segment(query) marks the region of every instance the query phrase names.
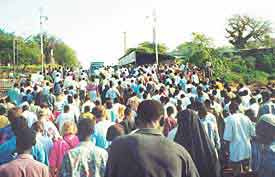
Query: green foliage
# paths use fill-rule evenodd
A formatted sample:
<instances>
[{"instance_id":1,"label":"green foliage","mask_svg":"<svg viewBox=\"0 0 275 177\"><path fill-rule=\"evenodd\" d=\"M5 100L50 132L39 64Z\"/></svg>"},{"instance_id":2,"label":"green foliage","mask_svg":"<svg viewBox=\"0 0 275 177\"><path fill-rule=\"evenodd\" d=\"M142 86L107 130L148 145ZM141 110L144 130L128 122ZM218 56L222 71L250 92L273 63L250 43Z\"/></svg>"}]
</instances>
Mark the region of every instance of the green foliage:
<instances>
[{"instance_id":1,"label":"green foliage","mask_svg":"<svg viewBox=\"0 0 275 177\"><path fill-rule=\"evenodd\" d=\"M254 71L245 73L244 76L244 81L249 84L258 83L264 85L268 83L268 80L269 74L262 71L258 71L256 70Z\"/></svg>"},{"instance_id":2,"label":"green foliage","mask_svg":"<svg viewBox=\"0 0 275 177\"><path fill-rule=\"evenodd\" d=\"M257 68L268 73L272 73L273 66L275 66L275 59L273 55L271 54L267 55L264 55L264 57L260 59L257 60Z\"/></svg>"},{"instance_id":3,"label":"green foliage","mask_svg":"<svg viewBox=\"0 0 275 177\"><path fill-rule=\"evenodd\" d=\"M24 38L19 36L14 36L14 34L6 32L0 29L0 61L3 65L7 65L9 63L13 63L13 40L16 39L16 46L18 55L17 62L18 65L25 65L22 70L26 70L27 65L32 64L41 64L40 49L40 35L35 35L28 38ZM47 63L52 63L51 51L54 50L54 57L57 63L62 65L75 66L79 64L78 60L75 53L73 49L63 42L54 36L43 34L43 43L44 61L47 65Z\"/></svg>"},{"instance_id":4,"label":"green foliage","mask_svg":"<svg viewBox=\"0 0 275 177\"><path fill-rule=\"evenodd\" d=\"M26 65L33 64L38 64L40 55L40 49L38 45L34 42L32 41L28 41L20 40L18 41L19 45L19 55L18 64Z\"/></svg>"},{"instance_id":5,"label":"green foliage","mask_svg":"<svg viewBox=\"0 0 275 177\"><path fill-rule=\"evenodd\" d=\"M56 63L60 64L61 65L73 66L77 66L79 63L74 50L64 43L63 42L58 44L57 44L54 52L54 56Z\"/></svg>"},{"instance_id":6,"label":"green foliage","mask_svg":"<svg viewBox=\"0 0 275 177\"><path fill-rule=\"evenodd\" d=\"M192 41L181 44L177 47L175 53L177 53L182 56L189 62L199 66L201 66L206 63L205 62L209 61L211 62L214 57L215 59L216 55L215 51L212 47L212 41L211 39L206 37L204 34L196 33L192 33Z\"/></svg>"},{"instance_id":7,"label":"green foliage","mask_svg":"<svg viewBox=\"0 0 275 177\"><path fill-rule=\"evenodd\" d=\"M265 35L262 37L263 39L259 41L260 40L252 40L247 42L246 47L251 49L263 47L273 47L273 40L270 35Z\"/></svg>"},{"instance_id":8,"label":"green foliage","mask_svg":"<svg viewBox=\"0 0 275 177\"><path fill-rule=\"evenodd\" d=\"M14 35L5 31L2 29L0 29L0 63L7 65L7 63L11 62L13 54L13 41Z\"/></svg>"},{"instance_id":9,"label":"green foliage","mask_svg":"<svg viewBox=\"0 0 275 177\"><path fill-rule=\"evenodd\" d=\"M273 69L272 74L267 78L270 80L274 80L275 82L275 69Z\"/></svg>"},{"instance_id":10,"label":"green foliage","mask_svg":"<svg viewBox=\"0 0 275 177\"><path fill-rule=\"evenodd\" d=\"M237 63L232 63L231 66L231 70L236 73L242 73L247 71L247 68L246 67L241 65Z\"/></svg>"},{"instance_id":11,"label":"green foliage","mask_svg":"<svg viewBox=\"0 0 275 177\"><path fill-rule=\"evenodd\" d=\"M145 42L144 42L140 44L139 44L137 48L129 48L126 53L127 54L133 52L131 51L136 51L150 53L155 53L155 44L147 41ZM167 46L164 44L158 44L158 50L159 54L166 54L168 50Z\"/></svg>"},{"instance_id":12,"label":"green foliage","mask_svg":"<svg viewBox=\"0 0 275 177\"><path fill-rule=\"evenodd\" d=\"M224 80L229 83L244 83L244 78L242 74L241 76L241 74L230 71L230 72L225 75Z\"/></svg>"},{"instance_id":13,"label":"green foliage","mask_svg":"<svg viewBox=\"0 0 275 177\"><path fill-rule=\"evenodd\" d=\"M252 56L247 56L249 57L244 58L245 62L245 64L248 70L255 70L256 62L256 58Z\"/></svg>"}]
</instances>

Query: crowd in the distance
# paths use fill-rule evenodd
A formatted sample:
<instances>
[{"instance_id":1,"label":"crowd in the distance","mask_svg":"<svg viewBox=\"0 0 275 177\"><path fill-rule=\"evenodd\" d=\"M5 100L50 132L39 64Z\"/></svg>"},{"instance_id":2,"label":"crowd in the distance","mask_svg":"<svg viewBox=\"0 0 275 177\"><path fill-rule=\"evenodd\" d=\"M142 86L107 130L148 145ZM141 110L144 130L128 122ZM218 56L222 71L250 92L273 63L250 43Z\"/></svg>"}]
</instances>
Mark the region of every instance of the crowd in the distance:
<instances>
[{"instance_id":1,"label":"crowd in the distance","mask_svg":"<svg viewBox=\"0 0 275 177\"><path fill-rule=\"evenodd\" d=\"M202 69L190 64L182 65L159 65L116 67L107 67L99 69L96 75L88 76L87 71L81 69L55 68L47 68L44 74L40 73L22 79L14 84L14 87L8 90L7 97L0 99L0 177L45 177L49 176L70 177L188 177L220 177L224 175L224 169L231 168L234 176L239 177L244 173L253 173L260 177L275 177L275 86L271 84L263 88L252 89L242 84L233 87L222 79L213 79L213 72L209 63Z\"/></svg>"}]
</instances>

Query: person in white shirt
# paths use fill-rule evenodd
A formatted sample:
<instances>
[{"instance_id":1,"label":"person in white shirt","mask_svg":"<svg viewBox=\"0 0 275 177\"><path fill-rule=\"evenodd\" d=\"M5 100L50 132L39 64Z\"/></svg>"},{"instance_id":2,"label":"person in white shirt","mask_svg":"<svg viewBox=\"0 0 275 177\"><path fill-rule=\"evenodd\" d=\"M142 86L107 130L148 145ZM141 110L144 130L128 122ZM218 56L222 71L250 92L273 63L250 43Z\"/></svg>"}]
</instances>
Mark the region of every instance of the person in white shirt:
<instances>
[{"instance_id":1,"label":"person in white shirt","mask_svg":"<svg viewBox=\"0 0 275 177\"><path fill-rule=\"evenodd\" d=\"M75 100L74 100L73 96L69 95L68 97L68 101L69 111L70 109L69 113L73 115L76 122L78 122L78 121L80 114L80 109L78 105L77 107L74 103Z\"/></svg>"},{"instance_id":2,"label":"person in white shirt","mask_svg":"<svg viewBox=\"0 0 275 177\"><path fill-rule=\"evenodd\" d=\"M225 127L223 139L224 139L226 143L229 148L229 159L231 162L234 176L240 176L242 169L247 172L249 169L249 160L251 157L251 145L250 141L253 135L254 137L255 135L253 125L251 121L248 117L241 113L238 113L238 109L239 105L237 103L233 102L232 102L229 107L231 113L232 114L225 118Z\"/></svg>"},{"instance_id":3,"label":"person in white shirt","mask_svg":"<svg viewBox=\"0 0 275 177\"><path fill-rule=\"evenodd\" d=\"M108 98L112 99L113 100L118 97L120 96L120 94L118 90L114 87L112 82L110 82L110 87L108 91L107 92L105 97Z\"/></svg>"},{"instance_id":4,"label":"person in white shirt","mask_svg":"<svg viewBox=\"0 0 275 177\"><path fill-rule=\"evenodd\" d=\"M255 118L256 117L257 117L259 110L260 106L257 102L255 98L251 98L250 100L250 104L249 109L253 110Z\"/></svg>"},{"instance_id":5,"label":"person in white shirt","mask_svg":"<svg viewBox=\"0 0 275 177\"><path fill-rule=\"evenodd\" d=\"M31 129L32 124L38 120L37 115L34 113L29 111L29 106L27 105L23 105L22 110L23 111L22 115L27 121L29 129L30 127Z\"/></svg>"},{"instance_id":6,"label":"person in white shirt","mask_svg":"<svg viewBox=\"0 0 275 177\"><path fill-rule=\"evenodd\" d=\"M197 74L195 73L197 72L193 72L192 76L191 77L193 83L199 84L199 78Z\"/></svg>"},{"instance_id":7,"label":"person in white shirt","mask_svg":"<svg viewBox=\"0 0 275 177\"><path fill-rule=\"evenodd\" d=\"M84 79L86 78L82 78L80 82L79 83L79 90L80 100L83 101L84 101L85 98L86 88L88 84L86 80Z\"/></svg>"},{"instance_id":8,"label":"person in white shirt","mask_svg":"<svg viewBox=\"0 0 275 177\"><path fill-rule=\"evenodd\" d=\"M92 110L95 106L95 104L91 101L89 97L87 96L85 99L85 101L81 108L81 112L83 113L86 106L89 106L90 108L90 112L92 112Z\"/></svg>"},{"instance_id":9,"label":"person in white shirt","mask_svg":"<svg viewBox=\"0 0 275 177\"><path fill-rule=\"evenodd\" d=\"M205 105L201 104L199 107L198 113L202 127L203 127L213 146L215 147L217 155L221 147L220 138L218 130L218 127L216 118L212 113L208 112L207 111L207 107L206 109Z\"/></svg>"}]
</instances>

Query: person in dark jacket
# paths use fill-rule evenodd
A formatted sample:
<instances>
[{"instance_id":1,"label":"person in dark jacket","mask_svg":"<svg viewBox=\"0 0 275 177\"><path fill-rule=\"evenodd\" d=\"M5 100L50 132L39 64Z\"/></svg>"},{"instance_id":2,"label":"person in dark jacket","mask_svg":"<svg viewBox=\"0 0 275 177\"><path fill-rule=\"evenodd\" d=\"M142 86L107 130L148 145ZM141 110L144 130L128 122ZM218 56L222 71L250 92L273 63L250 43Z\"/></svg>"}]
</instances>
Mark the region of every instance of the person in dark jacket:
<instances>
[{"instance_id":1,"label":"person in dark jacket","mask_svg":"<svg viewBox=\"0 0 275 177\"><path fill-rule=\"evenodd\" d=\"M137 115L137 130L129 135L119 137L112 142L109 151L109 157L106 168L105 177L200 177L194 163L189 154L185 149L185 148L164 137L162 133L158 128L160 124L160 121L164 114L164 108L158 101L150 100L145 100L138 106Z\"/></svg>"},{"instance_id":2,"label":"person in dark jacket","mask_svg":"<svg viewBox=\"0 0 275 177\"><path fill-rule=\"evenodd\" d=\"M199 172L200 176L205 177L221 177L221 173L220 164L216 153L214 147L211 143L204 130L200 122L198 115L194 111L187 109L179 113L178 118L178 129L175 138L175 142L183 146L190 154Z\"/></svg>"}]
</instances>

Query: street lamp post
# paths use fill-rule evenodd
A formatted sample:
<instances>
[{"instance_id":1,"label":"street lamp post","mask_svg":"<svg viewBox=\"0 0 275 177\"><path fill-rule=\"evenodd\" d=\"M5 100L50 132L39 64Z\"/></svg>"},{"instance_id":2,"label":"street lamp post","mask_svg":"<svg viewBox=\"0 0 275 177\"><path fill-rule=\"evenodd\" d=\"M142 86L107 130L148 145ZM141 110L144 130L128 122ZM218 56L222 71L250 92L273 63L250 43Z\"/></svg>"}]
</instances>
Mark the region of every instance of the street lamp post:
<instances>
[{"instance_id":1,"label":"street lamp post","mask_svg":"<svg viewBox=\"0 0 275 177\"><path fill-rule=\"evenodd\" d=\"M48 19L48 17L47 16L43 16L42 12L43 10L44 9L40 8L40 49L41 55L42 71L42 75L44 72L44 59L43 44L43 21L49 20Z\"/></svg>"},{"instance_id":2,"label":"street lamp post","mask_svg":"<svg viewBox=\"0 0 275 177\"><path fill-rule=\"evenodd\" d=\"M157 67L159 63L158 48L157 33L157 20L156 9L154 9L153 12L153 41L155 45L155 53L156 61Z\"/></svg>"},{"instance_id":3,"label":"street lamp post","mask_svg":"<svg viewBox=\"0 0 275 177\"><path fill-rule=\"evenodd\" d=\"M15 42L16 44L16 37L14 37L13 40L13 72L15 75L15 59L16 61L15 57L16 58L15 54L16 56Z\"/></svg>"},{"instance_id":4,"label":"street lamp post","mask_svg":"<svg viewBox=\"0 0 275 177\"><path fill-rule=\"evenodd\" d=\"M125 32L123 32L123 39L124 45L123 43L124 47L123 45L124 49L124 54L126 54L127 50L127 33Z\"/></svg>"}]
</instances>

